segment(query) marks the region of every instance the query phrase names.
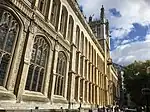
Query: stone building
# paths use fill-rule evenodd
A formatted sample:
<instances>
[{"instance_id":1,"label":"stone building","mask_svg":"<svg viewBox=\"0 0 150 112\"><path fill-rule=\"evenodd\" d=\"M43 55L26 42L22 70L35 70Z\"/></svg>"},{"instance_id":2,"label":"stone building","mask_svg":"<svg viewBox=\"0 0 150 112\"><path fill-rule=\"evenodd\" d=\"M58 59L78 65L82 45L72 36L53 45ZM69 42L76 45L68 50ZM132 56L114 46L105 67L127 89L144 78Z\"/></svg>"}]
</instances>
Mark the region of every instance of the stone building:
<instances>
[{"instance_id":1,"label":"stone building","mask_svg":"<svg viewBox=\"0 0 150 112\"><path fill-rule=\"evenodd\" d=\"M113 105L112 96L112 86L111 81L118 82L112 79L117 75L114 69L111 65L111 59L109 53L110 44L109 39L109 25L101 23L101 40L95 35L81 12L77 3L75 0L0 0L0 108L7 109L31 109L37 107L46 109L61 108L78 108L82 102L82 108L100 107L102 106ZM102 7L101 12L101 18L105 23L104 14L104 10Z\"/></svg>"}]
</instances>

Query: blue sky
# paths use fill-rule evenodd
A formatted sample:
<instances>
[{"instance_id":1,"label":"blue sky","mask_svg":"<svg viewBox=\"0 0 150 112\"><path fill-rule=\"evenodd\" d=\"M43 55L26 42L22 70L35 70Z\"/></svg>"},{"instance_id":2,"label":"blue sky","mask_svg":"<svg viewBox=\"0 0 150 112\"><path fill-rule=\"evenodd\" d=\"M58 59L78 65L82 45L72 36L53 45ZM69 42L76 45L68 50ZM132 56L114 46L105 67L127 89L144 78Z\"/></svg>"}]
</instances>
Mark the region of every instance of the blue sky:
<instances>
[{"instance_id":1,"label":"blue sky","mask_svg":"<svg viewBox=\"0 0 150 112\"><path fill-rule=\"evenodd\" d=\"M150 0L78 0L78 3L83 6L83 11L87 18L91 15L95 14L94 15L94 19L99 19L100 11L101 6L104 5L106 18L108 18L110 23L111 41L111 55L114 62L123 65L127 65L135 61L136 60L140 60L142 61L150 59L150 13L149 15L150 9Z\"/></svg>"}]
</instances>

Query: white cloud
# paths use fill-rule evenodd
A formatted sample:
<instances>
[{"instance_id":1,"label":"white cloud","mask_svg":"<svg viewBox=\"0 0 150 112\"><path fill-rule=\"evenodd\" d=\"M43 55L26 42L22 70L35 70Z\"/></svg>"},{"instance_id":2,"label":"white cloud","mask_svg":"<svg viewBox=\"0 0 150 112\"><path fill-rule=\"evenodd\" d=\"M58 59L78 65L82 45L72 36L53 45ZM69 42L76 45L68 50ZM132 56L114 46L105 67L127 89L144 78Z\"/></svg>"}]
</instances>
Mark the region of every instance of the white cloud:
<instances>
[{"instance_id":1,"label":"white cloud","mask_svg":"<svg viewBox=\"0 0 150 112\"><path fill-rule=\"evenodd\" d=\"M112 32L112 37L122 38L128 34L133 28L133 23L138 23L144 26L150 24L150 13L149 15L150 9L150 0L110 0L78 0L80 4L84 5L83 6L83 10L85 14L89 17L89 15L95 14L95 18L99 18L101 5L104 5L105 9L106 15L109 19L111 27L115 27L116 28L120 30L118 30L114 29ZM120 11L121 17L115 17L108 13L110 12L108 10L111 8L116 8L118 12L119 11Z\"/></svg>"},{"instance_id":2,"label":"white cloud","mask_svg":"<svg viewBox=\"0 0 150 112\"><path fill-rule=\"evenodd\" d=\"M132 42L131 43L132 40L126 40L122 41L122 44L124 43L128 43L128 44L121 45L116 48L115 50L111 51L111 55L113 59L114 62L122 65L127 65L135 61L135 60L142 61L146 60L150 60L150 32L148 31L146 36L145 37L145 41L140 41ZM134 40L138 40L139 36L137 36ZM128 41L129 42L131 42L129 45Z\"/></svg>"},{"instance_id":3,"label":"white cloud","mask_svg":"<svg viewBox=\"0 0 150 112\"><path fill-rule=\"evenodd\" d=\"M111 52L111 55L113 59L113 61L119 64L123 65L127 65L135 61L136 60L140 60L142 61L150 59L150 41L147 41L147 40L143 42L141 41L136 42L129 44L119 46L114 50Z\"/></svg>"},{"instance_id":4,"label":"white cloud","mask_svg":"<svg viewBox=\"0 0 150 112\"><path fill-rule=\"evenodd\" d=\"M114 46L115 50L111 51L111 55L113 59L114 62L124 65L130 64L136 60L140 60L144 61L145 60L150 59L150 29L148 32L145 38L145 41L139 41L139 38L142 38L138 36L133 39L134 38L128 38L130 39L126 40L123 38L128 35L128 33L132 30L133 32L134 28L133 23L137 23L143 25L141 26L146 26L150 25L150 13L149 15L150 9L150 0L78 0L81 5L82 3L84 12L89 18L89 15L95 14L94 18L99 18L101 5L104 5L106 15L110 22L110 27L113 28L111 33L112 39L116 40ZM112 8L116 8L119 13L120 11L121 17L115 17L110 14L108 10ZM131 44L126 44L129 42ZM121 44L125 44L126 45L121 45Z\"/></svg>"},{"instance_id":5,"label":"white cloud","mask_svg":"<svg viewBox=\"0 0 150 112\"><path fill-rule=\"evenodd\" d=\"M124 40L120 43L122 44L126 44L131 41L129 40Z\"/></svg>"},{"instance_id":6,"label":"white cloud","mask_svg":"<svg viewBox=\"0 0 150 112\"><path fill-rule=\"evenodd\" d=\"M150 34L149 34L147 35L146 35L145 39L147 40L145 41L150 41Z\"/></svg>"}]
</instances>

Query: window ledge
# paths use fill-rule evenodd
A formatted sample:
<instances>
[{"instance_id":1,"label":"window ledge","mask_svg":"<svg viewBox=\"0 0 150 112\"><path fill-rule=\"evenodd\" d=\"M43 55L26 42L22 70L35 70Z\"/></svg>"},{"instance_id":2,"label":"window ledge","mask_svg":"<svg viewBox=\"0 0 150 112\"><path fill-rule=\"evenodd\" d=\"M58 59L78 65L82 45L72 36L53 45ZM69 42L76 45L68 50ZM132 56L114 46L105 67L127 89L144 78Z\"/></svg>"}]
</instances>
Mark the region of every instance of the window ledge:
<instances>
[{"instance_id":1,"label":"window ledge","mask_svg":"<svg viewBox=\"0 0 150 112\"><path fill-rule=\"evenodd\" d=\"M29 91L25 91L25 93L24 93L22 98L24 102L25 101L31 101L44 102L49 102L49 99L41 93L39 92Z\"/></svg>"},{"instance_id":2,"label":"window ledge","mask_svg":"<svg viewBox=\"0 0 150 112\"><path fill-rule=\"evenodd\" d=\"M5 88L1 86L0 87L0 99L3 100L15 100L16 98L16 96Z\"/></svg>"},{"instance_id":3,"label":"window ledge","mask_svg":"<svg viewBox=\"0 0 150 112\"><path fill-rule=\"evenodd\" d=\"M54 95L52 101L53 99L53 103L62 103L67 104L68 103L67 99L62 96L56 95Z\"/></svg>"}]
</instances>

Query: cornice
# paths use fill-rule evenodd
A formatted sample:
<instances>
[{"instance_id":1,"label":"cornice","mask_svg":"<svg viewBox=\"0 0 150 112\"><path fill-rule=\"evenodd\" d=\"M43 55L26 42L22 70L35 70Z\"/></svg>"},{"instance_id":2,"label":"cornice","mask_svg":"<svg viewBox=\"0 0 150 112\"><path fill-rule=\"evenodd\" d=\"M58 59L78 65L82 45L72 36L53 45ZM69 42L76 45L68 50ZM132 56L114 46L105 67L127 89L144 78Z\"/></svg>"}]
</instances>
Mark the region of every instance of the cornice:
<instances>
[{"instance_id":1,"label":"cornice","mask_svg":"<svg viewBox=\"0 0 150 112\"><path fill-rule=\"evenodd\" d=\"M67 0L70 5L71 6L75 13L78 17L80 21L83 25L84 27L87 31L93 41L98 48L99 50L102 54L104 57L104 51L101 46L96 39L96 38L92 30L86 20L84 16L81 12L79 8L79 6L76 0Z\"/></svg>"}]
</instances>

